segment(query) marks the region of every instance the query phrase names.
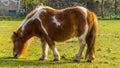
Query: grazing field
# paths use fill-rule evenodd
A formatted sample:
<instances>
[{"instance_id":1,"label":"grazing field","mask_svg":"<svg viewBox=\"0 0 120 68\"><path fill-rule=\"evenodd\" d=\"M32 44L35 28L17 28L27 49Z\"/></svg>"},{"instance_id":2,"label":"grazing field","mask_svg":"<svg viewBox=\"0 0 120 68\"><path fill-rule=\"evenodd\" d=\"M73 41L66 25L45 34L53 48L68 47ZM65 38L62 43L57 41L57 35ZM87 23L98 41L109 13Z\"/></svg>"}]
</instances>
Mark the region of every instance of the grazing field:
<instances>
[{"instance_id":1,"label":"grazing field","mask_svg":"<svg viewBox=\"0 0 120 68\"><path fill-rule=\"evenodd\" d=\"M48 60L42 61L43 60L38 60L41 54L41 49L39 39L35 37L31 39L31 43L30 44L25 58L21 59L16 59L11 57L13 57L12 52L13 45L11 40L11 36L12 32L16 30L19 26L21 22L22 21L0 21L0 68L10 68L14 67L21 68L37 68L35 67L42 68L120 68L120 20L99 20L99 31L97 40L96 51L96 58L94 62L90 63L85 62L84 55L85 51L84 49L83 57L79 63L73 62L74 56L77 54L79 47L78 43L77 38L73 38L67 41L60 43L56 43L56 47L57 47L59 52L61 56L61 60L57 62L53 61L53 57L52 53L50 49L49 50Z\"/></svg>"}]
</instances>

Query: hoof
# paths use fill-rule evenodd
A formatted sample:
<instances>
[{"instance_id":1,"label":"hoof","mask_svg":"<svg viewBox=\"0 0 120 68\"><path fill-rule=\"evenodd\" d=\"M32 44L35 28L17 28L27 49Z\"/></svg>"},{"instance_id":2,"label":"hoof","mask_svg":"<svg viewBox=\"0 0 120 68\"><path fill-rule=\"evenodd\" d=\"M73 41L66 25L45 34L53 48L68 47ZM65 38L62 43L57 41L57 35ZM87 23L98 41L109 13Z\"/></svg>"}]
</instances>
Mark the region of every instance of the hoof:
<instances>
[{"instance_id":1,"label":"hoof","mask_svg":"<svg viewBox=\"0 0 120 68\"><path fill-rule=\"evenodd\" d=\"M91 60L87 60L87 62L91 63L93 61Z\"/></svg>"},{"instance_id":2,"label":"hoof","mask_svg":"<svg viewBox=\"0 0 120 68\"><path fill-rule=\"evenodd\" d=\"M55 59L52 61L59 61L61 59Z\"/></svg>"},{"instance_id":3,"label":"hoof","mask_svg":"<svg viewBox=\"0 0 120 68\"><path fill-rule=\"evenodd\" d=\"M80 62L80 60L73 59L75 60L72 61L76 62Z\"/></svg>"},{"instance_id":4,"label":"hoof","mask_svg":"<svg viewBox=\"0 0 120 68\"><path fill-rule=\"evenodd\" d=\"M39 58L39 60L47 60L47 58Z\"/></svg>"},{"instance_id":5,"label":"hoof","mask_svg":"<svg viewBox=\"0 0 120 68\"><path fill-rule=\"evenodd\" d=\"M42 58L38 59L41 60L45 60Z\"/></svg>"},{"instance_id":6,"label":"hoof","mask_svg":"<svg viewBox=\"0 0 120 68\"><path fill-rule=\"evenodd\" d=\"M94 58L90 58L92 59L87 59L87 62L91 62L90 63L96 59Z\"/></svg>"}]
</instances>

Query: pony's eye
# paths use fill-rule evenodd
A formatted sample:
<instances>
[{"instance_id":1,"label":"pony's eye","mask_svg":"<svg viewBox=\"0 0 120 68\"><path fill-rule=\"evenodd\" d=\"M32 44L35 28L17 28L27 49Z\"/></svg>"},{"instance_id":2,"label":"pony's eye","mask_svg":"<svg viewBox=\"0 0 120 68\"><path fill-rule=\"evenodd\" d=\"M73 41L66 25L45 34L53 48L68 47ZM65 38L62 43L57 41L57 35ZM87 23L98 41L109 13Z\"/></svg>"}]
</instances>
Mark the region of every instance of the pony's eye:
<instances>
[{"instance_id":1,"label":"pony's eye","mask_svg":"<svg viewBox=\"0 0 120 68\"><path fill-rule=\"evenodd\" d=\"M15 41L12 42L15 43Z\"/></svg>"}]
</instances>

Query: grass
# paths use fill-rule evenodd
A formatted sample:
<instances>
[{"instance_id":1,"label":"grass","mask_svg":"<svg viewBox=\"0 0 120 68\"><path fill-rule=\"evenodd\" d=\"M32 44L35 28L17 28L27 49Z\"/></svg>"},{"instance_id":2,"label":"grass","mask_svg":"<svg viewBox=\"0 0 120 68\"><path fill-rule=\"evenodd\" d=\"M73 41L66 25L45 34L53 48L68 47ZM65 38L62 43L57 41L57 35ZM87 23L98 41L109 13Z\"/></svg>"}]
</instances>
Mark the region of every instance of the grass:
<instances>
[{"instance_id":1,"label":"grass","mask_svg":"<svg viewBox=\"0 0 120 68\"><path fill-rule=\"evenodd\" d=\"M79 48L77 38L74 38L65 42L60 43L56 43L56 47L57 47L59 52L61 56L61 60L57 62L53 61L53 56L51 50L49 50L49 54L48 57L49 59L44 61L38 60L41 54L41 49L39 39L35 37L33 38L32 39L31 43L28 49L28 51L26 57L22 59L16 59L11 57L13 57L12 52L13 45L11 39L10 39L12 32L16 30L19 26L21 22L22 21L0 21L0 68L10 68L14 67L21 68L37 68L35 67L42 68L119 68L120 66L120 20L99 20L99 31L97 40L96 51L96 59L93 63L89 63L85 62L84 55L85 51L84 49L83 57L79 63L72 62L74 57L77 53Z\"/></svg>"}]
</instances>

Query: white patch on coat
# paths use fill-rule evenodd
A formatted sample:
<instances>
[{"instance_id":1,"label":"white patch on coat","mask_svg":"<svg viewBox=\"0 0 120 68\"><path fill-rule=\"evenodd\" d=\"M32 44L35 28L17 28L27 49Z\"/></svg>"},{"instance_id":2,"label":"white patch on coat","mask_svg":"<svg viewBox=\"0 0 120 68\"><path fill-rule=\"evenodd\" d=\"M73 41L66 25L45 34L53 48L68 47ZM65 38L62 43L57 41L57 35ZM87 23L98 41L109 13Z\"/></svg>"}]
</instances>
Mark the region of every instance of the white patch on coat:
<instances>
[{"instance_id":1,"label":"white patch on coat","mask_svg":"<svg viewBox=\"0 0 120 68\"><path fill-rule=\"evenodd\" d=\"M26 21L27 20L23 20L20 26L19 27L19 28L23 26L24 26L24 25Z\"/></svg>"},{"instance_id":2,"label":"white patch on coat","mask_svg":"<svg viewBox=\"0 0 120 68\"><path fill-rule=\"evenodd\" d=\"M47 35L48 35L48 34L42 23L42 20L40 18L40 14L45 10L41 9L44 7L40 7L36 9L37 11L32 17L27 20L24 20L21 26L19 27L23 27L20 29L23 31L25 27L27 24L27 22L28 24L30 20L31 21L37 19L39 20L42 28ZM21 33L22 33L23 32L21 32Z\"/></svg>"},{"instance_id":3,"label":"white patch on coat","mask_svg":"<svg viewBox=\"0 0 120 68\"><path fill-rule=\"evenodd\" d=\"M26 20L23 20L22 24L19 26L23 28L20 29L23 31L26 25L30 20L30 19Z\"/></svg>"},{"instance_id":4,"label":"white patch on coat","mask_svg":"<svg viewBox=\"0 0 120 68\"><path fill-rule=\"evenodd\" d=\"M51 17L53 18L53 23L54 23L58 26L60 26L60 22L57 20L55 16Z\"/></svg>"},{"instance_id":5,"label":"white patch on coat","mask_svg":"<svg viewBox=\"0 0 120 68\"><path fill-rule=\"evenodd\" d=\"M85 39L88 31L88 26L87 15L88 17L87 9L83 7L77 7L79 8L83 11L85 20L86 22L84 30L85 28L85 30L83 34L78 38L81 39L83 40L82 43L86 43Z\"/></svg>"},{"instance_id":6,"label":"white patch on coat","mask_svg":"<svg viewBox=\"0 0 120 68\"><path fill-rule=\"evenodd\" d=\"M77 7L81 9L84 13L85 18L87 18L88 12L87 14L87 9L83 7L77 6Z\"/></svg>"}]
</instances>

